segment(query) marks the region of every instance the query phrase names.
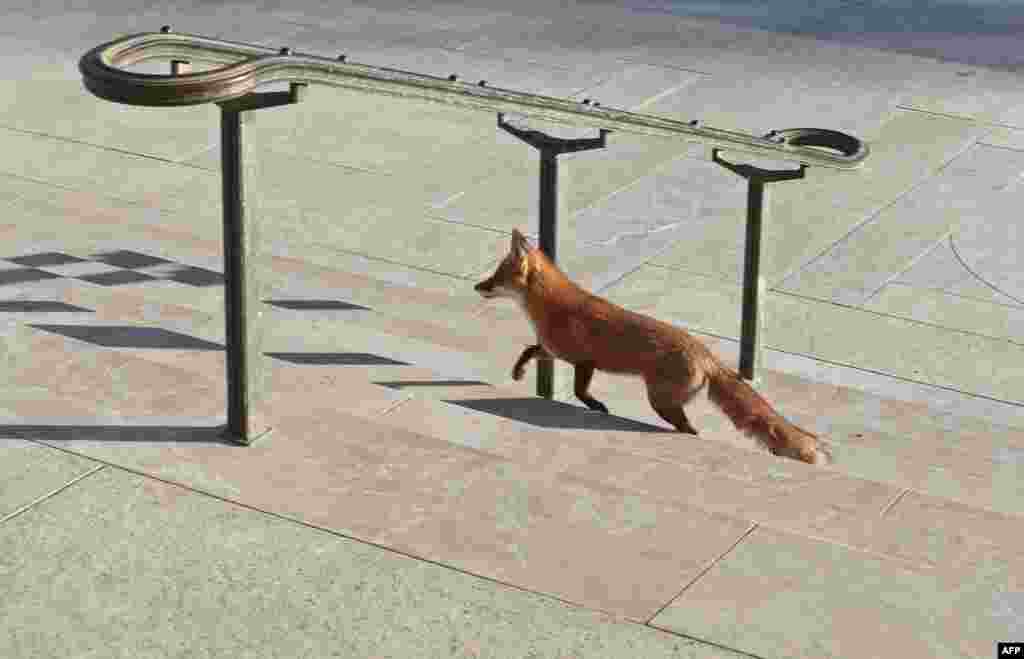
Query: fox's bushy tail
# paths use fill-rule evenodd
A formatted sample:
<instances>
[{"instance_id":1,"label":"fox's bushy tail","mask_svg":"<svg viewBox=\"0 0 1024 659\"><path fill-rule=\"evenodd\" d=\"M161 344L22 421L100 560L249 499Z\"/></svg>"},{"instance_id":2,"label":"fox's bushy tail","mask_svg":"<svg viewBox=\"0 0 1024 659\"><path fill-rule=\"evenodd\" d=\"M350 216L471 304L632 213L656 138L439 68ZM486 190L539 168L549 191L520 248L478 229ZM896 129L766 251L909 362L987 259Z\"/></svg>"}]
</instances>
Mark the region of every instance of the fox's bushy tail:
<instances>
[{"instance_id":1,"label":"fox's bushy tail","mask_svg":"<svg viewBox=\"0 0 1024 659\"><path fill-rule=\"evenodd\" d=\"M776 455L781 455L813 464L823 464L832 462L832 456L822 445L817 436L789 422L735 372L721 364L717 364L708 374L708 394L711 401L733 422L737 429L760 443Z\"/></svg>"}]
</instances>

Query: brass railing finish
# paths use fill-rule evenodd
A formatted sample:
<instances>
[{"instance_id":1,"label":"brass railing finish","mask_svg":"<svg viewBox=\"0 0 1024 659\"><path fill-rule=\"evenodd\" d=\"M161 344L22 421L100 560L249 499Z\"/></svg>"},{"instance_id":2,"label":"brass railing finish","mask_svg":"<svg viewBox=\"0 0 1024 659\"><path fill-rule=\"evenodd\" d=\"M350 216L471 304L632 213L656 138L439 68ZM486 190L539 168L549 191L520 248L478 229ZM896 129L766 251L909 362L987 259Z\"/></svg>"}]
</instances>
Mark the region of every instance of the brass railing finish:
<instances>
[{"instance_id":1,"label":"brass railing finish","mask_svg":"<svg viewBox=\"0 0 1024 659\"><path fill-rule=\"evenodd\" d=\"M709 146L755 154L759 156L842 170L859 168L869 151L866 144L854 139L848 152L827 151L811 146L789 144L783 139L713 128L695 121L687 122L659 116L630 112L575 100L550 97L406 71L354 63L319 56L166 30L124 36L93 48L79 60L85 86L96 96L119 103L144 106L175 106L222 102L244 95L259 86L273 82L314 83L400 97L426 100L485 111L523 115L534 119L632 134L665 137L705 143ZM208 71L165 75L137 73L118 68L158 57L223 65Z\"/></svg>"}]
</instances>

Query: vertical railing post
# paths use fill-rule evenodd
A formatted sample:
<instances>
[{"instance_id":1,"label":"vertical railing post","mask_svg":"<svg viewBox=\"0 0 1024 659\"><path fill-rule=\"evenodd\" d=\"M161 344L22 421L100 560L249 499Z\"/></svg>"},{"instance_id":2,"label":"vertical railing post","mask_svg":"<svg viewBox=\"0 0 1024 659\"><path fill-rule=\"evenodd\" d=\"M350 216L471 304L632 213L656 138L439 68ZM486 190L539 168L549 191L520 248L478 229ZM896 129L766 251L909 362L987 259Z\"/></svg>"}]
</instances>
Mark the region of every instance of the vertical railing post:
<instances>
[{"instance_id":1,"label":"vertical railing post","mask_svg":"<svg viewBox=\"0 0 1024 659\"><path fill-rule=\"evenodd\" d=\"M764 286L764 281L760 274L760 246L762 215L764 204L765 187L763 182L755 177L748 181L747 215L744 257L744 282L742 306L739 372L744 379L752 380L760 364L761 354L759 340L762 317L762 311L759 305L760 294Z\"/></svg>"},{"instance_id":2,"label":"vertical railing post","mask_svg":"<svg viewBox=\"0 0 1024 659\"><path fill-rule=\"evenodd\" d=\"M557 246L558 190L558 153L550 149L543 148L540 152L539 218L539 247L552 262L556 262Z\"/></svg>"},{"instance_id":3,"label":"vertical railing post","mask_svg":"<svg viewBox=\"0 0 1024 659\"><path fill-rule=\"evenodd\" d=\"M250 356L246 342L245 252L242 155L241 112L221 105L221 150L222 184L223 238L225 284L225 317L227 396L227 435L241 443L250 443L252 436L249 420L250 397L257 393L247 380L250 369Z\"/></svg>"},{"instance_id":4,"label":"vertical railing post","mask_svg":"<svg viewBox=\"0 0 1024 659\"><path fill-rule=\"evenodd\" d=\"M557 263L558 173L557 151L543 147L540 152L539 220L539 248L553 263ZM549 359L539 359L537 363L537 378L536 391L538 396L550 399L554 394L554 362Z\"/></svg>"},{"instance_id":5,"label":"vertical railing post","mask_svg":"<svg viewBox=\"0 0 1024 659\"><path fill-rule=\"evenodd\" d=\"M227 386L227 422L224 436L235 442L247 445L269 431L263 409L265 366L261 343L262 329L257 322L253 328L248 321L258 317L261 300L259 293L260 278L254 252L256 245L256 227L250 222L261 218L246 218L243 149L243 112L298 102L303 85L292 83L288 92L271 92L253 93L221 103L221 152L225 293L226 374Z\"/></svg>"},{"instance_id":6,"label":"vertical railing post","mask_svg":"<svg viewBox=\"0 0 1024 659\"><path fill-rule=\"evenodd\" d=\"M802 164L798 170L767 170L747 164L734 164L720 158L718 148L714 148L711 153L713 161L748 180L747 201L747 216L745 236L743 288L739 368L740 377L753 382L761 363L762 348L760 338L762 323L761 294L765 290L764 280L760 273L762 223L768 193L764 183L804 178L806 166Z\"/></svg>"},{"instance_id":7,"label":"vertical railing post","mask_svg":"<svg viewBox=\"0 0 1024 659\"><path fill-rule=\"evenodd\" d=\"M598 138L561 138L548 135L540 131L517 127L505 121L503 113L498 113L498 126L504 130L537 149L540 156L539 217L539 248L553 263L557 263L557 226L559 201L558 192L558 163L557 156L564 153L575 152L605 147L608 130L600 129ZM554 394L554 365L550 359L537 359L537 396L550 399Z\"/></svg>"}]
</instances>

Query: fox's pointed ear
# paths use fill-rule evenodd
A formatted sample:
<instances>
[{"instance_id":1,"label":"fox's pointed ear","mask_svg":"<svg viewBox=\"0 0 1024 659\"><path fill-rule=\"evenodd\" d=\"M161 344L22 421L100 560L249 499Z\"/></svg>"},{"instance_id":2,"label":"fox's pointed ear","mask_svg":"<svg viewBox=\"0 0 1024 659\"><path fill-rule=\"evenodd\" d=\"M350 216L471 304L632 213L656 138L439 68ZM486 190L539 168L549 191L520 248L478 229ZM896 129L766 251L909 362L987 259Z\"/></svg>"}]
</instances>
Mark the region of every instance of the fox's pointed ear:
<instances>
[{"instance_id":1,"label":"fox's pointed ear","mask_svg":"<svg viewBox=\"0 0 1024 659\"><path fill-rule=\"evenodd\" d=\"M526 255L530 250L530 244L523 234L517 229L513 229L511 241L511 253L518 257Z\"/></svg>"}]
</instances>

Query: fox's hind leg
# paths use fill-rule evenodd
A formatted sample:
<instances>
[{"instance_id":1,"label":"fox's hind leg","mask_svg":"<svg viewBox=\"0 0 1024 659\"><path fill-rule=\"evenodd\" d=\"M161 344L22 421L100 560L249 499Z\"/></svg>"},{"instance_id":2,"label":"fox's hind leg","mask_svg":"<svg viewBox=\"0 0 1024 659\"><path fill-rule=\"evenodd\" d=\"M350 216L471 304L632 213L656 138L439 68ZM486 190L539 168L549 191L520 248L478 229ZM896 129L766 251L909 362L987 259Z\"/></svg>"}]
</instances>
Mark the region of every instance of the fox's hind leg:
<instances>
[{"instance_id":1,"label":"fox's hind leg","mask_svg":"<svg viewBox=\"0 0 1024 659\"><path fill-rule=\"evenodd\" d=\"M685 414L684 407L704 386L706 380L694 373L687 358L682 355L680 359L669 359L660 370L647 374L644 377L649 402L656 413L680 432L697 435L698 431L692 425Z\"/></svg>"},{"instance_id":2,"label":"fox's hind leg","mask_svg":"<svg viewBox=\"0 0 1024 659\"><path fill-rule=\"evenodd\" d=\"M595 368L594 363L580 363L575 365L574 386L574 392L577 398L591 409L600 411L608 415L609 411L606 405L589 395L588 391L593 375Z\"/></svg>"},{"instance_id":3,"label":"fox's hind leg","mask_svg":"<svg viewBox=\"0 0 1024 659\"><path fill-rule=\"evenodd\" d=\"M677 398L675 390L669 390L653 388L648 384L647 392L649 401L652 407L659 416L672 425L680 432L697 435L698 431L691 424L686 415L682 405Z\"/></svg>"}]
</instances>

